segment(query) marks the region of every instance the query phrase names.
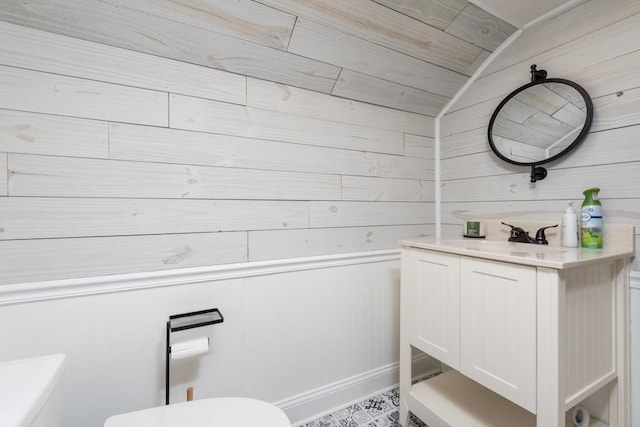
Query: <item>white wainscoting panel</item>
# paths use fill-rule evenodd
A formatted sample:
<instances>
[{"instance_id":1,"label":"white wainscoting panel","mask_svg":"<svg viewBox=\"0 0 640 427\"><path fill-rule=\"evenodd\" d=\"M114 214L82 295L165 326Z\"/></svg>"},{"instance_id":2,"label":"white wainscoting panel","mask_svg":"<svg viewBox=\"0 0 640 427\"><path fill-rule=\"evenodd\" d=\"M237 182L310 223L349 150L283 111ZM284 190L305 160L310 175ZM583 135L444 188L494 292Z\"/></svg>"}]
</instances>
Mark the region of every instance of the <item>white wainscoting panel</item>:
<instances>
[{"instance_id":1,"label":"white wainscoting panel","mask_svg":"<svg viewBox=\"0 0 640 427\"><path fill-rule=\"evenodd\" d=\"M357 399L397 385L399 286L399 251L395 250L211 267L0 286L0 322L5 326L0 331L0 361L53 353L66 353L67 363L62 381L63 399L63 425L67 427L100 426L110 415L164 404L164 373L165 323L170 315L217 307L226 319L222 324L171 334L174 342L205 335L211 337L211 347L207 355L172 363L171 402L185 401L185 388L194 386L196 398L223 396L248 396L276 403L286 411L294 423L334 409Z\"/></svg>"}]
</instances>

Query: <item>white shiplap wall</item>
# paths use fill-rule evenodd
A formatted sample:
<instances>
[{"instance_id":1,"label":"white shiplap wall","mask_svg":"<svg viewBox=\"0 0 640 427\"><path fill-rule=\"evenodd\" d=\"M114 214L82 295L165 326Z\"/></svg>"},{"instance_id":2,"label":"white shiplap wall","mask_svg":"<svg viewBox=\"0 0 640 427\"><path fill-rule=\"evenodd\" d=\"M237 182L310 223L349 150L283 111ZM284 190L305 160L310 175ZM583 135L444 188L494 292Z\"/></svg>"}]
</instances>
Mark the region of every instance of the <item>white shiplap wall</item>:
<instances>
[{"instance_id":1,"label":"white shiplap wall","mask_svg":"<svg viewBox=\"0 0 640 427\"><path fill-rule=\"evenodd\" d=\"M112 414L163 404L164 323L169 315L217 306L226 316L223 326L204 332L214 337L211 353L186 363L174 376L173 402L184 400L184 388L194 384L197 398L234 395L251 396L279 404L295 423L393 385L397 380L398 258L396 241L399 237L433 232L433 118L424 115L358 102L313 91L330 92L339 68L276 51L289 36L277 29L292 26L282 13L247 0L229 15L256 22L242 37L265 43L265 34L281 34L271 41L279 46L248 47L232 34L214 36L216 54L230 52L223 65L235 64L233 73L191 63L165 45L163 55L153 55L159 45L147 39L147 54L127 49L127 32L111 27L94 27L102 43L0 22L0 213L0 322L15 325L0 332L0 361L57 352L68 355L63 383L63 425L68 426L99 426ZM174 41L180 38L167 28L184 30L179 45L201 38L204 31L147 15L148 22L163 22L164 29L148 27ZM32 7L44 7L63 21L71 18L54 2L44 1ZM76 12L85 17L118 8L93 9L76 2ZM292 86L254 77L288 76ZM256 56L234 60L239 46ZM127 10L124 15L142 19L146 14ZM137 27L138 21L123 22L123 28ZM155 14L161 14L162 4L154 2ZM231 7L237 2L219 2L219 7ZM391 254L376 255L380 249L391 249ZM191 277L192 268L207 270ZM244 66L254 78L240 73Z\"/></svg>"},{"instance_id":2,"label":"white shiplap wall","mask_svg":"<svg viewBox=\"0 0 640 427\"><path fill-rule=\"evenodd\" d=\"M582 191L593 186L599 187L606 222L636 224L636 233L640 233L640 147L637 143L640 127L637 97L640 80L635 66L638 62L637 41L640 37L640 3L636 1L617 1L591 0L550 20L527 29L489 65L442 119L442 187L442 214L443 232L458 230L463 219L474 217L484 218L541 219L559 223L568 201L574 201L574 206L579 206L583 198ZM579 147L567 157L547 165L549 173L546 179L533 184L529 183L529 169L503 163L491 153L486 142L486 126L495 107L510 91L528 82L531 63L547 70L550 77L560 77L575 81L584 87L593 99L595 113L591 132Z\"/></svg>"},{"instance_id":3,"label":"white shiplap wall","mask_svg":"<svg viewBox=\"0 0 640 427\"><path fill-rule=\"evenodd\" d=\"M0 35L5 42L0 49L0 196L0 224L0 284L190 267L247 261L394 248L398 236L431 232L433 220L433 120L426 116L385 108L178 61L0 22Z\"/></svg>"}]
</instances>

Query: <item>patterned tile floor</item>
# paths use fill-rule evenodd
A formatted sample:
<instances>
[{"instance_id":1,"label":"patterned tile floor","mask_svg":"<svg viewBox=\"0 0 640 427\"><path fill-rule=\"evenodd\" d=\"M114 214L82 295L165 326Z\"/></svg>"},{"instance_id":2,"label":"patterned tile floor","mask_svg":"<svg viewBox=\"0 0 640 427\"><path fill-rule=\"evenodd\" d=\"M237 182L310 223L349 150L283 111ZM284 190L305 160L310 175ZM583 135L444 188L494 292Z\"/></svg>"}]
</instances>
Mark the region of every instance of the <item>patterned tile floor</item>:
<instances>
[{"instance_id":1,"label":"patterned tile floor","mask_svg":"<svg viewBox=\"0 0 640 427\"><path fill-rule=\"evenodd\" d=\"M399 390L395 389L369 398L326 416L301 426L302 427L402 427L399 421ZM428 427L411 413L409 425L403 427Z\"/></svg>"}]
</instances>

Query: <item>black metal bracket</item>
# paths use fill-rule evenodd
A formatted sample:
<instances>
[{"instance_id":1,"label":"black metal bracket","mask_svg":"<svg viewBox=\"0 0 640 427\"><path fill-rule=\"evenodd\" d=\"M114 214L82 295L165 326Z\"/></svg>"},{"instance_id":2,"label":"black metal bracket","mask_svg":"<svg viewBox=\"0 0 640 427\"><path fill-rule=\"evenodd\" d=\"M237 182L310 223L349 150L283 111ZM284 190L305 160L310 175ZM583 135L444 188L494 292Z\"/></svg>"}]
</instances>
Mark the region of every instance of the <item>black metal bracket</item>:
<instances>
[{"instance_id":1,"label":"black metal bracket","mask_svg":"<svg viewBox=\"0 0 640 427\"><path fill-rule=\"evenodd\" d=\"M174 315L171 315L166 323L166 346L165 397L166 405L169 405L170 391L170 369L171 347L171 332L175 332L190 329L211 325L224 322L224 318L221 313L217 308L210 309Z\"/></svg>"},{"instance_id":2,"label":"black metal bracket","mask_svg":"<svg viewBox=\"0 0 640 427\"><path fill-rule=\"evenodd\" d=\"M540 80L543 80L547 78L547 74L546 70L537 70L537 68L536 64L532 64L531 67L531 82L536 82Z\"/></svg>"},{"instance_id":3,"label":"black metal bracket","mask_svg":"<svg viewBox=\"0 0 640 427\"><path fill-rule=\"evenodd\" d=\"M535 183L537 181L542 180L547 177L547 172L546 168L540 166L532 165L531 168L531 172L530 181L531 183Z\"/></svg>"}]
</instances>

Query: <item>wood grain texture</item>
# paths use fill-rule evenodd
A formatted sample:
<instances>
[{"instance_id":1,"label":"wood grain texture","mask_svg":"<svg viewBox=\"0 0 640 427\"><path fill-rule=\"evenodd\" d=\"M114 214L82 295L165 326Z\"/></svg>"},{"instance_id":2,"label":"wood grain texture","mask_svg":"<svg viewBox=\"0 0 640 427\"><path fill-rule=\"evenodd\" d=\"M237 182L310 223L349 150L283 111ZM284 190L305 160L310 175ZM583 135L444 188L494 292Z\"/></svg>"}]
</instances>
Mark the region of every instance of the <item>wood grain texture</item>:
<instances>
[{"instance_id":1,"label":"wood grain texture","mask_svg":"<svg viewBox=\"0 0 640 427\"><path fill-rule=\"evenodd\" d=\"M443 181L483 176L489 176L526 171L528 167L514 165L507 163L500 159L491 151L486 151L477 153L441 160L441 176ZM471 164L475 165L472 169L468 166Z\"/></svg>"},{"instance_id":2,"label":"wood grain texture","mask_svg":"<svg viewBox=\"0 0 640 427\"><path fill-rule=\"evenodd\" d=\"M102 160L11 154L9 158L9 194L15 196L88 197L157 198L252 199L298 200L340 200L340 176L238 169L108 160Z\"/></svg>"},{"instance_id":3,"label":"wood grain texture","mask_svg":"<svg viewBox=\"0 0 640 427\"><path fill-rule=\"evenodd\" d=\"M0 20L87 40L219 69L231 72L304 87L326 93L331 89L338 73L338 67L295 55L223 34L170 20L96 0L40 0L26 4L17 2L7 5L0 10Z\"/></svg>"},{"instance_id":4,"label":"wood grain texture","mask_svg":"<svg viewBox=\"0 0 640 427\"><path fill-rule=\"evenodd\" d=\"M266 6L251 0L218 0L214 2L203 0L186 0L166 2L160 2L152 0L105 0L109 3L134 9L145 13L190 25L207 30L214 28L217 32L270 47L282 50L286 48L295 20L294 16Z\"/></svg>"},{"instance_id":5,"label":"wood grain texture","mask_svg":"<svg viewBox=\"0 0 640 427\"><path fill-rule=\"evenodd\" d=\"M426 181L399 179L360 177L351 176L342 176L342 199L353 201L424 201L433 202L435 190L433 181Z\"/></svg>"},{"instance_id":6,"label":"wood grain texture","mask_svg":"<svg viewBox=\"0 0 640 427\"><path fill-rule=\"evenodd\" d=\"M615 25L606 26L574 40L564 45L560 45L530 57L525 61L514 63L508 67L479 78L455 103L453 110L471 106L491 98L498 97L502 98L510 92L528 81L529 66L533 63L542 64L549 73L549 77L560 77L572 80L581 70L599 66L603 63L636 50L633 40L640 36L640 13L620 21ZM532 50L536 49L535 44L526 44L522 38L518 38L511 46L520 49L525 55L533 55ZM591 92L591 87L583 82L587 92ZM620 40L612 45L609 40ZM565 29L570 32L571 26Z\"/></svg>"},{"instance_id":7,"label":"wood grain texture","mask_svg":"<svg viewBox=\"0 0 640 427\"><path fill-rule=\"evenodd\" d=\"M628 126L634 126L640 124L640 89L635 88L629 90L623 91L598 98L594 100L594 108L598 113L594 118L592 125L592 132L602 131L603 130Z\"/></svg>"},{"instance_id":8,"label":"wood grain texture","mask_svg":"<svg viewBox=\"0 0 640 427\"><path fill-rule=\"evenodd\" d=\"M434 160L403 156L379 154L379 175L383 177L403 178L407 179L430 180L434 179Z\"/></svg>"},{"instance_id":9,"label":"wood grain texture","mask_svg":"<svg viewBox=\"0 0 640 427\"><path fill-rule=\"evenodd\" d=\"M617 95L611 95L605 99L612 103L607 105L604 97L597 101L603 105L599 110L599 128L607 128L615 124L622 127L589 133L583 142L561 159L553 163L551 168L587 167L596 164L613 164L633 161L640 162L640 151L630 148L636 145L638 124L640 120L637 110L636 90L630 90L628 100L623 101ZM468 144L468 151L463 153L459 150L454 154L448 150L447 158L442 159L442 180L466 178L477 176L487 176L510 172L517 172L524 167L507 164L499 159L490 150L485 136L475 132L469 132L457 135L454 139L446 138L442 146L459 146L462 141ZM469 169L470 164L476 165ZM471 147L477 147L474 151Z\"/></svg>"},{"instance_id":10,"label":"wood grain texture","mask_svg":"<svg viewBox=\"0 0 640 427\"><path fill-rule=\"evenodd\" d=\"M257 79L249 78L247 82L247 106L300 116L323 120L339 122L379 129L401 132L406 132L417 135L434 136L433 119L419 114L404 112L388 108L322 94L316 92Z\"/></svg>"},{"instance_id":11,"label":"wood grain texture","mask_svg":"<svg viewBox=\"0 0 640 427\"><path fill-rule=\"evenodd\" d=\"M637 81L637 74L634 69L633 64L637 64L640 59L640 51L633 50L628 53L619 56L593 67L577 70L574 78L576 82L588 82L589 94L594 100L600 97L616 93L630 88L634 88Z\"/></svg>"},{"instance_id":12,"label":"wood grain texture","mask_svg":"<svg viewBox=\"0 0 640 427\"><path fill-rule=\"evenodd\" d=\"M156 90L172 92L241 104L246 103L246 77L210 68L135 52L128 50L19 26L0 21L0 37L7 41L0 46L0 64L101 81ZM183 75L190 75L187 80Z\"/></svg>"},{"instance_id":13,"label":"wood grain texture","mask_svg":"<svg viewBox=\"0 0 640 427\"><path fill-rule=\"evenodd\" d=\"M442 223L447 224L459 225L461 234L463 220L476 219L488 219L522 221L542 220L549 221L550 225L561 222L563 212L571 200L575 209L582 203L582 194L575 194L572 199L539 200L535 202L535 210L531 210L531 201L525 200L487 202L479 200L471 204L467 202L447 202L442 204ZM626 199L607 198L603 203L606 209L606 221L613 224L633 224L636 228L636 235L640 235L640 211L636 210L637 205ZM554 234L559 235L559 229L549 229L546 233L550 236Z\"/></svg>"},{"instance_id":14,"label":"wood grain texture","mask_svg":"<svg viewBox=\"0 0 640 427\"><path fill-rule=\"evenodd\" d=\"M8 110L0 110L0 151L18 153L99 158L108 158L108 128L106 122Z\"/></svg>"},{"instance_id":15,"label":"wood grain texture","mask_svg":"<svg viewBox=\"0 0 640 427\"><path fill-rule=\"evenodd\" d=\"M310 227L315 228L384 225L399 225L422 224L427 223L429 218L432 218L434 203L373 202L315 202L310 203Z\"/></svg>"},{"instance_id":16,"label":"wood grain texture","mask_svg":"<svg viewBox=\"0 0 640 427\"><path fill-rule=\"evenodd\" d=\"M405 134L404 137L404 155L412 157L417 157L434 160L435 156L435 142L434 138L415 135Z\"/></svg>"},{"instance_id":17,"label":"wood grain texture","mask_svg":"<svg viewBox=\"0 0 640 427\"><path fill-rule=\"evenodd\" d=\"M473 75L476 71L490 56L492 52L490 52L486 50L482 50L477 56L474 61L474 62L470 64L465 73L469 75Z\"/></svg>"},{"instance_id":18,"label":"wood grain texture","mask_svg":"<svg viewBox=\"0 0 640 427\"><path fill-rule=\"evenodd\" d=\"M4 196L8 195L7 175L8 175L7 157L7 153L0 153L0 196Z\"/></svg>"},{"instance_id":19,"label":"wood grain texture","mask_svg":"<svg viewBox=\"0 0 640 427\"><path fill-rule=\"evenodd\" d=\"M520 173L469 178L442 182L442 198L444 202L481 200L488 201L498 201L566 199L570 200L581 194L582 190L593 187L601 188L600 197L623 198L633 199L629 204L634 205L637 201L637 181L640 177L640 168L637 162L619 164L595 165L587 167L549 170L549 174L545 179L544 193L529 182L530 169Z\"/></svg>"},{"instance_id":20,"label":"wood grain texture","mask_svg":"<svg viewBox=\"0 0 640 427\"><path fill-rule=\"evenodd\" d=\"M303 117L293 117L287 114L176 95L171 95L170 100L170 127L174 128L281 141L362 151L401 154L403 149L402 133L374 129L334 122Z\"/></svg>"},{"instance_id":21,"label":"wood grain texture","mask_svg":"<svg viewBox=\"0 0 640 427\"><path fill-rule=\"evenodd\" d=\"M450 112L442 117L441 122L442 137L446 137L463 132L479 129L484 129L486 134L492 114L503 99L499 97L492 97L487 100L466 108Z\"/></svg>"},{"instance_id":22,"label":"wood grain texture","mask_svg":"<svg viewBox=\"0 0 640 427\"><path fill-rule=\"evenodd\" d=\"M311 2L304 0L262 0L263 3L296 15L307 18L346 33L401 52L458 72L464 72L474 60L481 49L419 21L367 0L338 1L332 0L319 0ZM363 14L364 9L367 13Z\"/></svg>"},{"instance_id":23,"label":"wood grain texture","mask_svg":"<svg viewBox=\"0 0 640 427\"><path fill-rule=\"evenodd\" d=\"M145 236L108 237L94 238L17 240L0 242L0 268L3 273L0 279L2 284L104 275L110 274L152 271L243 262L247 259L246 232L234 232L232 233L209 233ZM27 269L25 265L33 267Z\"/></svg>"},{"instance_id":24,"label":"wood grain texture","mask_svg":"<svg viewBox=\"0 0 640 427\"><path fill-rule=\"evenodd\" d=\"M580 206L583 190L590 187L599 187L606 223L634 224L638 233L640 199L637 188L638 172L640 168L640 151L636 142L640 117L636 106L640 79L633 66L640 57L634 42L640 34L638 3L625 1L615 3L593 0L584 3L545 23L528 29L508 48L503 51L446 116L442 120L443 133L441 143L442 196L441 213L443 234L461 235L463 219L481 218L520 221L533 219L559 223L569 200ZM504 95L527 82L523 74L531 63L542 64L552 77L562 77L575 81L586 89L594 101L594 121L591 131L580 145L566 156L545 166L549 173L545 180L534 184L529 182L529 170L497 161L489 150L486 133L490 115ZM514 75L521 75L516 82Z\"/></svg>"},{"instance_id":25,"label":"wood grain texture","mask_svg":"<svg viewBox=\"0 0 640 427\"><path fill-rule=\"evenodd\" d=\"M489 151L490 147L488 141L487 129L484 127L473 130L450 135L442 137L440 151L441 159L447 159L453 157Z\"/></svg>"},{"instance_id":26,"label":"wood grain texture","mask_svg":"<svg viewBox=\"0 0 640 427\"><path fill-rule=\"evenodd\" d=\"M104 120L111 120L161 126L167 126L168 94L159 92L51 74L8 67L0 66L0 85L3 89L3 95L0 99L0 108L46 113Z\"/></svg>"},{"instance_id":27,"label":"wood grain texture","mask_svg":"<svg viewBox=\"0 0 640 427\"><path fill-rule=\"evenodd\" d=\"M435 117L448 101L448 97L419 90L393 82L381 79L346 69L343 69L331 93L337 96L353 99L378 105L386 105L400 110L423 114L430 117Z\"/></svg>"},{"instance_id":28,"label":"wood grain texture","mask_svg":"<svg viewBox=\"0 0 640 427\"><path fill-rule=\"evenodd\" d=\"M298 19L287 51L314 58L374 77L435 94L451 97L459 90L469 77L419 59L376 44L371 42L327 27L307 19Z\"/></svg>"},{"instance_id":29,"label":"wood grain texture","mask_svg":"<svg viewBox=\"0 0 640 427\"><path fill-rule=\"evenodd\" d=\"M469 4L464 9L453 21L448 27L445 32L460 38L477 46L479 46L489 51L494 51L512 34L516 31L515 27L499 19L473 4Z\"/></svg>"},{"instance_id":30,"label":"wood grain texture","mask_svg":"<svg viewBox=\"0 0 640 427\"><path fill-rule=\"evenodd\" d=\"M463 10L469 3L467 0L449 0L445 1L431 0L373 0L375 2L411 17L419 20L431 26L444 31Z\"/></svg>"},{"instance_id":31,"label":"wood grain texture","mask_svg":"<svg viewBox=\"0 0 640 427\"><path fill-rule=\"evenodd\" d=\"M112 124L110 128L110 158L114 159L147 162L155 162L253 169L306 172L329 174L342 174L374 176L379 174L379 154L265 140L152 127Z\"/></svg>"},{"instance_id":32,"label":"wood grain texture","mask_svg":"<svg viewBox=\"0 0 640 427\"><path fill-rule=\"evenodd\" d=\"M0 204L0 240L111 236L118 235L139 235L193 233L297 228L308 227L309 206L307 202L265 201L244 200L240 201L224 200L108 199L84 198L80 199L62 198L7 197Z\"/></svg>"},{"instance_id":33,"label":"wood grain texture","mask_svg":"<svg viewBox=\"0 0 640 427\"><path fill-rule=\"evenodd\" d=\"M433 235L434 227L430 224L422 225L338 228L309 229L272 231L249 231L249 261L255 261L323 255L338 253L346 253L375 250L394 249L398 247L397 240L402 237L426 235ZM273 242L279 242L275 246Z\"/></svg>"},{"instance_id":34,"label":"wood grain texture","mask_svg":"<svg viewBox=\"0 0 640 427\"><path fill-rule=\"evenodd\" d=\"M534 27L520 36L518 42L507 47L504 52L483 71L482 76L491 74L512 64L527 60L532 56L536 56L550 49L587 36L599 29L615 23L640 12L640 4L634 0L618 0L614 2L606 0L593 0L581 4L557 17Z\"/></svg>"}]
</instances>

